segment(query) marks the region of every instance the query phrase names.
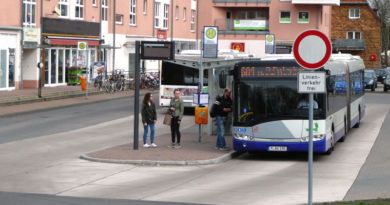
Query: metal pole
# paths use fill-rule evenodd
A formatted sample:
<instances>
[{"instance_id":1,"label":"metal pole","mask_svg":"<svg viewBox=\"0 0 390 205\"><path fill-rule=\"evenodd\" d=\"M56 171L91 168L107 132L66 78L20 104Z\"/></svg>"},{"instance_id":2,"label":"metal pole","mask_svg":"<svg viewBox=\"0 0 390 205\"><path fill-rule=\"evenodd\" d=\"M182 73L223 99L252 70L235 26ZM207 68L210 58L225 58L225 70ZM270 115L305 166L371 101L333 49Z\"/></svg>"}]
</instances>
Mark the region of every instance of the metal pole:
<instances>
[{"instance_id":1,"label":"metal pole","mask_svg":"<svg viewBox=\"0 0 390 205\"><path fill-rule=\"evenodd\" d=\"M134 140L133 144L134 144L133 148L134 150L138 150L139 136L139 95L140 75L140 41L136 41L136 45L135 50L136 48L135 55L135 84L134 103Z\"/></svg>"},{"instance_id":2,"label":"metal pole","mask_svg":"<svg viewBox=\"0 0 390 205\"><path fill-rule=\"evenodd\" d=\"M42 47L41 52L41 61L43 65L40 69L40 75L38 85L38 97L40 98L42 97L41 93L42 87L42 83L43 79L44 79L42 75L43 75L45 67L45 48ZM40 17L40 21L41 33L40 31L41 39L41 46L43 46L43 37L42 33L43 29L43 0L41 0Z\"/></svg>"},{"instance_id":3,"label":"metal pole","mask_svg":"<svg viewBox=\"0 0 390 205\"><path fill-rule=\"evenodd\" d=\"M203 46L201 49L201 53L199 61L200 66L199 67L199 84L200 82L199 91L199 96L202 92L203 86ZM199 131L198 142L201 143L202 133L202 124L199 124ZM201 38L203 41L203 31L202 34L202 38ZM201 42L203 42L202 40Z\"/></svg>"},{"instance_id":4,"label":"metal pole","mask_svg":"<svg viewBox=\"0 0 390 205\"><path fill-rule=\"evenodd\" d=\"M311 205L312 205L312 187L313 181L312 183L313 175L313 93L310 93L309 96L309 157L309 172L308 195L308 204Z\"/></svg>"},{"instance_id":5,"label":"metal pole","mask_svg":"<svg viewBox=\"0 0 390 205\"><path fill-rule=\"evenodd\" d=\"M116 24L115 20L116 16L116 0L114 0L113 13L113 57L112 61L113 59L112 66L112 75L114 75L115 65L115 49L116 51L115 47L116 43L115 44L116 28Z\"/></svg>"},{"instance_id":6,"label":"metal pole","mask_svg":"<svg viewBox=\"0 0 390 205\"><path fill-rule=\"evenodd\" d=\"M88 99L88 87L89 73L89 69L88 65L90 61L89 60L89 49L87 49L86 52L87 52L86 59L87 60L86 65L86 99Z\"/></svg>"}]
</instances>

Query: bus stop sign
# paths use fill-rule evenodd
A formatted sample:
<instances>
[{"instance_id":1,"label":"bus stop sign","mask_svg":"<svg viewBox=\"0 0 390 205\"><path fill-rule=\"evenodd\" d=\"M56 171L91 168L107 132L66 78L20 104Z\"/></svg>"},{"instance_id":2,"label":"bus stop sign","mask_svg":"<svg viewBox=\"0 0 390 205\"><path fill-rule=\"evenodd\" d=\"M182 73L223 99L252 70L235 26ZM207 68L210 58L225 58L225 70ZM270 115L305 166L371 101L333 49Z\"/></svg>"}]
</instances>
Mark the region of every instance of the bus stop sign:
<instances>
[{"instance_id":1,"label":"bus stop sign","mask_svg":"<svg viewBox=\"0 0 390 205\"><path fill-rule=\"evenodd\" d=\"M303 67L311 70L315 70L321 67L326 64L329 59L331 55L332 49L331 43L328 37L323 33L317 30L306 30L297 37L294 43L293 48L293 52L296 62Z\"/></svg>"}]
</instances>

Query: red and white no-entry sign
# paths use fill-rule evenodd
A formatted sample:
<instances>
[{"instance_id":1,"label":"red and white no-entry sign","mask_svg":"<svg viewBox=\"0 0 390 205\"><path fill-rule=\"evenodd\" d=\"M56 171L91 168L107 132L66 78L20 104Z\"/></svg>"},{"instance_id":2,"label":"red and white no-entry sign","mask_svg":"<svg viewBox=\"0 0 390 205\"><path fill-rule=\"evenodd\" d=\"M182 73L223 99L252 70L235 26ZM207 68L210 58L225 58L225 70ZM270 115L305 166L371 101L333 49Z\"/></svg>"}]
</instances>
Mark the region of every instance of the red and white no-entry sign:
<instances>
[{"instance_id":1,"label":"red and white no-entry sign","mask_svg":"<svg viewBox=\"0 0 390 205\"><path fill-rule=\"evenodd\" d=\"M323 33L317 30L307 30L300 34L296 39L293 46L293 53L297 63L303 67L308 69L313 70L317 69L323 66L329 59L331 55L332 49L331 43L328 37Z\"/></svg>"}]
</instances>

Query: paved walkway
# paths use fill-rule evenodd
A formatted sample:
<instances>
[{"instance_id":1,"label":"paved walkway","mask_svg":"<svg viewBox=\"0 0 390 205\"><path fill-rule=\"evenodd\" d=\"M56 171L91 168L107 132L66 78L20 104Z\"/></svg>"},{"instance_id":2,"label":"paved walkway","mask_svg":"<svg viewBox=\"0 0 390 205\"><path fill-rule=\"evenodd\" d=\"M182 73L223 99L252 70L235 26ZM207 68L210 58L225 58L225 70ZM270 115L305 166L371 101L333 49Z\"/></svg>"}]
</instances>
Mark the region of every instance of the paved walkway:
<instances>
[{"instance_id":1,"label":"paved walkway","mask_svg":"<svg viewBox=\"0 0 390 205\"><path fill-rule=\"evenodd\" d=\"M81 156L82 158L94 161L116 163L122 163L156 165L194 165L218 163L231 159L236 154L231 150L223 151L215 149L216 136L208 136L204 133L201 144L198 141L198 126L196 125L188 129L182 130L182 148L178 149L167 148L170 143L170 134L160 134L156 132L156 142L159 146L156 148L150 148L146 149L142 147L142 137L143 131L142 126L139 131L140 137L139 150L133 150L133 144L126 144L105 149L100 148L96 148L98 151L91 153L87 153ZM42 99L38 99L38 89L26 89L10 91L0 91L0 117L6 117L43 110L54 109L62 107L70 107L77 104L94 103L132 96L134 95L134 90L130 90L113 93L104 93L90 87L88 99L85 98L85 92L80 90L80 86L59 86L57 87L44 87L42 90ZM139 94L142 96L147 92L159 92L155 90L142 89ZM229 147L231 147L231 137L227 137L226 141ZM160 121L158 126L163 126ZM191 119L188 123L194 123Z\"/></svg>"},{"instance_id":2,"label":"paved walkway","mask_svg":"<svg viewBox=\"0 0 390 205\"><path fill-rule=\"evenodd\" d=\"M226 161L239 154L230 149L224 150L219 150L215 148L216 140L216 136L209 136L204 133L199 143L198 124L189 128L181 131L182 136L181 139L181 148L171 148L171 137L170 133L163 134L155 137L155 142L158 146L155 148L143 148L142 135L144 130L140 130L140 141L138 150L135 150L132 143L117 146L82 155L81 158L93 161L113 163L138 164L145 165L201 165L218 163ZM226 136L226 142L228 147L232 147L232 140L231 136ZM148 135L148 142L150 140Z\"/></svg>"}]
</instances>

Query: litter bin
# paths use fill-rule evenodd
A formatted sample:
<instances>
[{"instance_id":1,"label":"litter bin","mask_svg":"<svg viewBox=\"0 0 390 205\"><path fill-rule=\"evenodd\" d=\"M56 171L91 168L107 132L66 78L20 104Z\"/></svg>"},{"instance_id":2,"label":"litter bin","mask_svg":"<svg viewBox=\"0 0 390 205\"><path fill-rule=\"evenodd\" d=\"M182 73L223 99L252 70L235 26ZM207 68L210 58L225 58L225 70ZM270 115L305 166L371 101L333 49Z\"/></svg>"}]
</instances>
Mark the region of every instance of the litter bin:
<instances>
[{"instance_id":1,"label":"litter bin","mask_svg":"<svg viewBox=\"0 0 390 205\"><path fill-rule=\"evenodd\" d=\"M84 92L86 89L86 77L84 76L80 76L81 84L81 88Z\"/></svg>"},{"instance_id":2,"label":"litter bin","mask_svg":"<svg viewBox=\"0 0 390 205\"><path fill-rule=\"evenodd\" d=\"M208 122L208 107L201 107L197 106L196 108L195 106L195 123L198 124L207 124Z\"/></svg>"}]
</instances>

